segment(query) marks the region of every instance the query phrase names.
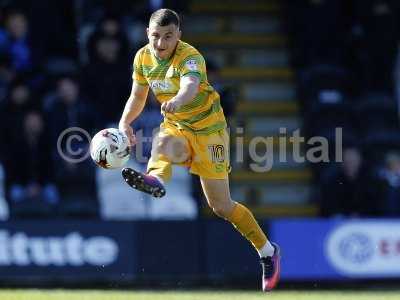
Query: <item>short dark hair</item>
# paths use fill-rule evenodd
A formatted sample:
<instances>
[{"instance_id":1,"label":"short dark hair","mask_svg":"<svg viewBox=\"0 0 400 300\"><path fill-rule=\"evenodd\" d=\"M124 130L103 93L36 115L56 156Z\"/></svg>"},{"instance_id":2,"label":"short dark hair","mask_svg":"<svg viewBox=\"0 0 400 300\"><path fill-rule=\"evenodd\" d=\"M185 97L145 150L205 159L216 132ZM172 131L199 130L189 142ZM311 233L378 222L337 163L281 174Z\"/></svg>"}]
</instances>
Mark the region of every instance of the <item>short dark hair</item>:
<instances>
[{"instance_id":1,"label":"short dark hair","mask_svg":"<svg viewBox=\"0 0 400 300\"><path fill-rule=\"evenodd\" d=\"M149 23L153 22L160 26L167 26L171 24L175 24L179 29L180 25L180 19L178 14L174 11L170 9L160 9L154 12L153 12L150 18Z\"/></svg>"}]
</instances>

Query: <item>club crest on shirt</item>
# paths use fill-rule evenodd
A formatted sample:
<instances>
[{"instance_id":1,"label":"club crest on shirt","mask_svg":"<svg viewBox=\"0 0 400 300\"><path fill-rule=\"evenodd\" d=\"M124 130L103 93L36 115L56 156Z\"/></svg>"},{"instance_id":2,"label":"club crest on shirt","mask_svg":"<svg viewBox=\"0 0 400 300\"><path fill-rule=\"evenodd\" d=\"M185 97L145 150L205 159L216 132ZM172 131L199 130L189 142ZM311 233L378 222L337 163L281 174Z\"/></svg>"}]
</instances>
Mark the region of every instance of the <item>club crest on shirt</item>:
<instances>
[{"instance_id":1,"label":"club crest on shirt","mask_svg":"<svg viewBox=\"0 0 400 300\"><path fill-rule=\"evenodd\" d=\"M188 69L192 71L196 71L198 70L197 63L195 59L192 59L188 60L185 64L185 65Z\"/></svg>"}]
</instances>

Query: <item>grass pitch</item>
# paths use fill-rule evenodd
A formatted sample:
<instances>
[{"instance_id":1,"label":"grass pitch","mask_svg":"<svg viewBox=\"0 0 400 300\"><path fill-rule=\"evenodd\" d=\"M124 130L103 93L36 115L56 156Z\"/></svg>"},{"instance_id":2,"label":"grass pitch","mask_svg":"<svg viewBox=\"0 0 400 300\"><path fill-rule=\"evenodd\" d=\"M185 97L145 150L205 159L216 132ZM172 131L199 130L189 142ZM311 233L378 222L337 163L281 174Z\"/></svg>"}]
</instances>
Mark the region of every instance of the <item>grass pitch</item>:
<instances>
[{"instance_id":1,"label":"grass pitch","mask_svg":"<svg viewBox=\"0 0 400 300\"><path fill-rule=\"evenodd\" d=\"M85 290L74 291L64 290L0 290L0 299L5 300L251 300L262 299L285 300L343 300L400 300L400 291L303 291L276 291L272 293L266 294L260 292L226 291L105 291L95 290L91 291Z\"/></svg>"}]
</instances>

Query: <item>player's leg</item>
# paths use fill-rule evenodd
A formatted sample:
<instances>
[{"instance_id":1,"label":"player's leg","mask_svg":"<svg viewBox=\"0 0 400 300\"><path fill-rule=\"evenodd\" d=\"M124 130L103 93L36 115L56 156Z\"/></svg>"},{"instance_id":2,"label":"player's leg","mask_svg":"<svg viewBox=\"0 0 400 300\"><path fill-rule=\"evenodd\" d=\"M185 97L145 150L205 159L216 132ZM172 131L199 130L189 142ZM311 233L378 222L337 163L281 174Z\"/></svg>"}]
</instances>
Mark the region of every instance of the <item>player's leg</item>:
<instances>
[{"instance_id":1,"label":"player's leg","mask_svg":"<svg viewBox=\"0 0 400 300\"><path fill-rule=\"evenodd\" d=\"M217 215L232 222L235 226L253 245L264 256L272 254L273 248L267 240L265 235L249 210L244 206L232 200L230 195L229 186L228 174L230 170L229 153L229 136L226 130L222 130L208 135L201 135L187 136L190 142L194 152L193 160L191 166L191 172L200 176L202 187L207 199L208 203Z\"/></svg>"},{"instance_id":2,"label":"player's leg","mask_svg":"<svg viewBox=\"0 0 400 300\"><path fill-rule=\"evenodd\" d=\"M160 197L164 196L166 192L163 183L169 181L172 175L172 164L182 163L190 158L189 146L183 135L181 135L178 129L161 126L160 131L153 140L152 147L152 153L147 168L147 175L130 168L123 169L122 174L125 180L131 187L152 195L155 197Z\"/></svg>"},{"instance_id":3,"label":"player's leg","mask_svg":"<svg viewBox=\"0 0 400 300\"><path fill-rule=\"evenodd\" d=\"M230 195L228 179L212 179L201 177L201 184L208 203L209 205L217 215L231 222L236 229L251 243L258 252L260 256L263 269L263 276L262 285L264 291L270 291L275 287L279 279L280 269L280 258L279 247L275 244L270 243L251 212L243 205L232 200Z\"/></svg>"},{"instance_id":4,"label":"player's leg","mask_svg":"<svg viewBox=\"0 0 400 300\"><path fill-rule=\"evenodd\" d=\"M231 222L235 227L245 238L249 240L254 247L260 254L260 256L273 255L273 247L266 249L264 253L262 252L265 245L269 243L264 233L255 219L252 213L243 205L232 200L230 195L228 179L211 179L200 177L201 184L209 206L210 206L216 215Z\"/></svg>"},{"instance_id":5,"label":"player's leg","mask_svg":"<svg viewBox=\"0 0 400 300\"><path fill-rule=\"evenodd\" d=\"M151 157L148 164L147 169L148 174L156 177L165 182L169 181L172 175L172 164L182 164L190 159L190 155L189 146L186 138L177 131L171 130L164 130L159 133L153 141Z\"/></svg>"}]
</instances>

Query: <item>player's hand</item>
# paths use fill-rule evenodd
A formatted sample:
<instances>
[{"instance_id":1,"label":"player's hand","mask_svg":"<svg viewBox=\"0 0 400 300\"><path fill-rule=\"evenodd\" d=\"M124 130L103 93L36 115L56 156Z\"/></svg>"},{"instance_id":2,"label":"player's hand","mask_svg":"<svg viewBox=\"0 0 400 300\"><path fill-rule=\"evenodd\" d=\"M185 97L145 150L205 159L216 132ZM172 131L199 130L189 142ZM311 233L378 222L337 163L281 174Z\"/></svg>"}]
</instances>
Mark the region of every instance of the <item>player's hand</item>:
<instances>
[{"instance_id":1,"label":"player's hand","mask_svg":"<svg viewBox=\"0 0 400 300\"><path fill-rule=\"evenodd\" d=\"M131 126L128 124L120 124L119 126L119 130L123 132L128 138L129 144L131 147L135 145L136 143L136 137Z\"/></svg>"},{"instance_id":2,"label":"player's hand","mask_svg":"<svg viewBox=\"0 0 400 300\"><path fill-rule=\"evenodd\" d=\"M165 113L173 113L177 111L182 105L178 99L174 99L174 98L166 102L162 103L161 107L161 111Z\"/></svg>"}]
</instances>

